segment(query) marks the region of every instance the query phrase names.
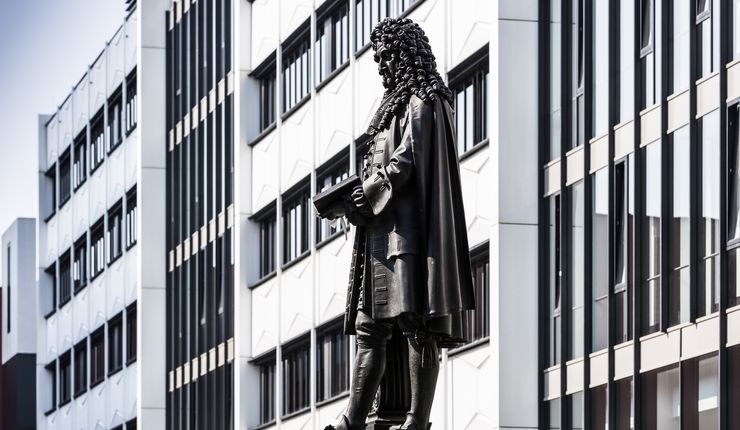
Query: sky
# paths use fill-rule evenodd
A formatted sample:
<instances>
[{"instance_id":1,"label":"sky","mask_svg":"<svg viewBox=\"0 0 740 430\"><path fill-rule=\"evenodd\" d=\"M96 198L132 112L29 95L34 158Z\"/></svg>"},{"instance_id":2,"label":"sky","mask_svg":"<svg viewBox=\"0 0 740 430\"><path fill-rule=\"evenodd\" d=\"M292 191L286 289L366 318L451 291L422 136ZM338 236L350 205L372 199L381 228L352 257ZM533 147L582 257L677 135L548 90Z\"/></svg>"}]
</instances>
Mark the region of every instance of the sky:
<instances>
[{"instance_id":1,"label":"sky","mask_svg":"<svg viewBox=\"0 0 740 430\"><path fill-rule=\"evenodd\" d=\"M38 114L53 114L89 66L123 22L125 11L125 0L0 0L0 102L0 234L6 230L16 217L36 217L38 202L38 159L37 155L38 135Z\"/></svg>"}]
</instances>

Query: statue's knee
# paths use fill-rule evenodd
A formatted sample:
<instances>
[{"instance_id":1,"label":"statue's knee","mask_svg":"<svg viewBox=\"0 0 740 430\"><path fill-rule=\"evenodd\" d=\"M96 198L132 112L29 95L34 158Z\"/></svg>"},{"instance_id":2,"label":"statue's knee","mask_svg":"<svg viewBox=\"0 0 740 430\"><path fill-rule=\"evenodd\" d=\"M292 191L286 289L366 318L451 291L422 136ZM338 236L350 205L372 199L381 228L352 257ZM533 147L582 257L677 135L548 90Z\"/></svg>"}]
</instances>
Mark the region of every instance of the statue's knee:
<instances>
[{"instance_id":1,"label":"statue's knee","mask_svg":"<svg viewBox=\"0 0 740 430\"><path fill-rule=\"evenodd\" d=\"M355 325L358 347L369 347L373 348L384 347L392 335L392 329L390 324L383 322L378 322L363 312L359 312L355 322Z\"/></svg>"}]
</instances>

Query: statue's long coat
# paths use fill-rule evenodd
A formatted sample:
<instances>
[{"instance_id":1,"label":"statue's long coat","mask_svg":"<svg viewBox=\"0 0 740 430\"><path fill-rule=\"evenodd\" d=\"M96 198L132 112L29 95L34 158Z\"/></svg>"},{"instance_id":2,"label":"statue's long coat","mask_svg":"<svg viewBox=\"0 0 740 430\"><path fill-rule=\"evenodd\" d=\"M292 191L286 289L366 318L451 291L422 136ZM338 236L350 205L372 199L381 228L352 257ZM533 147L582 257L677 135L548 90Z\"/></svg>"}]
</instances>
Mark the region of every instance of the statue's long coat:
<instances>
[{"instance_id":1,"label":"statue's long coat","mask_svg":"<svg viewBox=\"0 0 740 430\"><path fill-rule=\"evenodd\" d=\"M427 104L413 94L403 114L394 116L388 128L375 134L367 155L369 164L363 171L363 190L374 214L364 225L357 228L350 277L345 318L345 333L353 334L358 300L364 301L363 309L369 310L375 319L393 318L407 311L423 316L430 330L440 335L440 346L451 346L464 338L464 311L475 307L467 236L452 111L448 102L440 97Z\"/></svg>"}]
</instances>

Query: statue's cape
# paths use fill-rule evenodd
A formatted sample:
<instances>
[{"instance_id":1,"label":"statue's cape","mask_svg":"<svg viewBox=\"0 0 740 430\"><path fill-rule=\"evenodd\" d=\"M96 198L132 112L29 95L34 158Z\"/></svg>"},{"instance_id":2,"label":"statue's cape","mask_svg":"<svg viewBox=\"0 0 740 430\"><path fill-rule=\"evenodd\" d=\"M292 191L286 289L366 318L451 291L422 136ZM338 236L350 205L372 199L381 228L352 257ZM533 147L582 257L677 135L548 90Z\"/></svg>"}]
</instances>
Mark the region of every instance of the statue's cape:
<instances>
[{"instance_id":1,"label":"statue's cape","mask_svg":"<svg viewBox=\"0 0 740 430\"><path fill-rule=\"evenodd\" d=\"M449 103L438 96L434 102L434 115L425 117L434 121L432 125L421 124L420 130L430 130L430 136L414 147L416 184L421 193L419 201L423 207L420 213L427 214L421 221L421 231L426 232L425 254L426 258L427 279L428 316L433 318L428 322L434 331L447 334L450 342L462 340L466 331L464 311L474 309L475 305L467 231L455 137L453 114Z\"/></svg>"}]
</instances>

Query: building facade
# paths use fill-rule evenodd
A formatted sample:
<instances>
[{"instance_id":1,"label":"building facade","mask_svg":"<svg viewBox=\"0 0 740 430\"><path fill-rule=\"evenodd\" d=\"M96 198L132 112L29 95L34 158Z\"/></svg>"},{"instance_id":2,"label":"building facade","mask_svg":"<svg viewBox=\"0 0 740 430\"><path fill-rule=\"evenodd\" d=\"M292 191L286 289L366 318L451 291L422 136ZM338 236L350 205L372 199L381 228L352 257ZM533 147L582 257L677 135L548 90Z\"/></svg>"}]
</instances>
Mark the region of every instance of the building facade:
<instances>
[{"instance_id":1,"label":"building facade","mask_svg":"<svg viewBox=\"0 0 740 430\"><path fill-rule=\"evenodd\" d=\"M164 149L151 143L165 139L161 126L165 117L164 94L157 95L165 80L165 29L163 23L166 1L149 1L129 11L123 23L54 114L39 117L39 166L38 299L35 308L37 334L36 385L37 398L36 429L98 428L110 429L163 428L165 424L164 353L165 269L164 202Z\"/></svg>"},{"instance_id":2,"label":"building facade","mask_svg":"<svg viewBox=\"0 0 740 430\"><path fill-rule=\"evenodd\" d=\"M408 17L421 24L430 39L440 72L454 91L460 165L478 308L470 317L471 329L468 345L441 353L441 371L432 419L436 429L538 428L538 293L537 262L538 238L538 76L539 11L537 1L366 0L322 1L232 0L173 1L167 16L167 115L161 147L166 149L167 291L166 302L167 428L262 429L320 428L339 419L347 398L355 342L341 332L353 232L316 219L310 197L358 170L367 151L365 130L384 93L368 39L371 28L385 16Z\"/></svg>"},{"instance_id":3,"label":"building facade","mask_svg":"<svg viewBox=\"0 0 740 430\"><path fill-rule=\"evenodd\" d=\"M2 341L0 352L2 359L0 366L0 399L3 404L0 410L0 427L11 429L35 429L36 406L36 325L35 314L26 310L34 309L36 301L35 261L36 253L36 220L32 218L18 218L2 235L1 262L3 278L1 284L2 320L0 337Z\"/></svg>"},{"instance_id":4,"label":"building facade","mask_svg":"<svg viewBox=\"0 0 740 430\"><path fill-rule=\"evenodd\" d=\"M740 285L738 281L738 146L740 83L740 31L737 1L704 0L693 2L659 0L565 1L540 1L540 78L547 88L540 92L540 292L541 302L540 341L540 428L647 429L740 429Z\"/></svg>"}]
</instances>

